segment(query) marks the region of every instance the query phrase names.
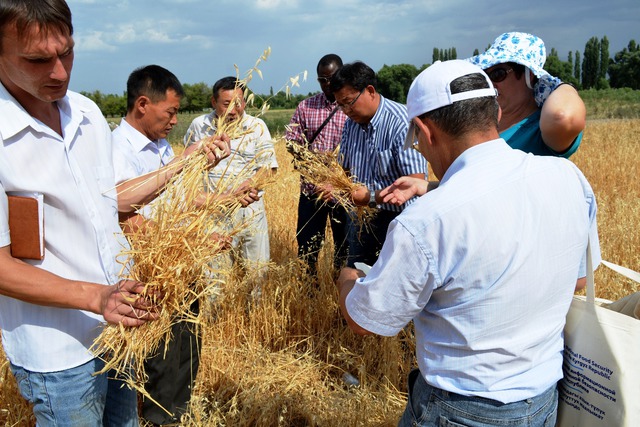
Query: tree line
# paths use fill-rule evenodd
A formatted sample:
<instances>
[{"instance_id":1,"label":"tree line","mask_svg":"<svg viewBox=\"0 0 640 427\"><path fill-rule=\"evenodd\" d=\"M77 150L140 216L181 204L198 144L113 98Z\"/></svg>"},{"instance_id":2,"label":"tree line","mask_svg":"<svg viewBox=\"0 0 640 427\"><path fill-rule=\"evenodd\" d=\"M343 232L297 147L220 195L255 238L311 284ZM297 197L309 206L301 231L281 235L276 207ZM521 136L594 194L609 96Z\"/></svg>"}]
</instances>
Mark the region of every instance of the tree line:
<instances>
[{"instance_id":1,"label":"tree line","mask_svg":"<svg viewBox=\"0 0 640 427\"><path fill-rule=\"evenodd\" d=\"M587 41L583 54L579 51L569 51L567 60L560 59L556 49L552 47L548 55L544 67L551 75L558 77L565 82L570 83L580 90L594 89L625 88L640 90L640 46L632 39L625 48L611 56L609 52L609 42L606 36L599 38L594 36ZM431 64L425 64L419 68L410 64L384 65L377 73L378 85L377 89L383 96L401 103L406 102L406 94L414 78ZM203 82L193 84L183 84L185 95L182 100L181 111L200 112L210 109L211 86ZM126 113L126 95L103 94L99 91L81 93L94 101L106 117L123 117ZM300 101L313 94L300 95L286 94L282 91L274 93L272 88L268 95L255 95L254 107L261 108L266 101L272 109L293 109ZM455 47L444 49L434 47L431 61L457 59L457 52ZM477 48L472 55L480 54Z\"/></svg>"}]
</instances>

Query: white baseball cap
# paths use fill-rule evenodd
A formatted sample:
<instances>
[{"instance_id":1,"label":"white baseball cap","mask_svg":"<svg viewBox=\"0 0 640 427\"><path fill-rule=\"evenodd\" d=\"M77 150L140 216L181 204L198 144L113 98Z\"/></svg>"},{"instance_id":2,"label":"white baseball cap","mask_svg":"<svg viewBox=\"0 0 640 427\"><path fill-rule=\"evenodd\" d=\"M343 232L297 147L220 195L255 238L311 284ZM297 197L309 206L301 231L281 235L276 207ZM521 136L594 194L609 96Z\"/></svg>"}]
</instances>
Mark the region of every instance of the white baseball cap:
<instances>
[{"instance_id":1,"label":"white baseball cap","mask_svg":"<svg viewBox=\"0 0 640 427\"><path fill-rule=\"evenodd\" d=\"M491 81L481 68L465 60L450 60L445 62L437 61L424 70L415 78L410 87L407 97L407 108L409 127L404 146L405 150L413 146L415 127L413 119L423 114L454 103L460 101L482 97L494 97L498 95ZM476 89L452 94L450 85L453 80L470 74L481 74L488 84L487 88Z\"/></svg>"}]
</instances>

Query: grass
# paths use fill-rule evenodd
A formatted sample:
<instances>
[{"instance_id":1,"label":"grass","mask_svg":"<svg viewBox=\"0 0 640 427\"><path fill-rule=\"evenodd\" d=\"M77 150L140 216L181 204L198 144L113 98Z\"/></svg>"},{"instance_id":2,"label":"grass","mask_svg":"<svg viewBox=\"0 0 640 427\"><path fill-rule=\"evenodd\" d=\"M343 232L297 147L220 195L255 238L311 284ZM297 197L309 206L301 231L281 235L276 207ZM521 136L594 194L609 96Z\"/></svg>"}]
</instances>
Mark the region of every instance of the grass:
<instances>
[{"instance_id":1,"label":"grass","mask_svg":"<svg viewBox=\"0 0 640 427\"><path fill-rule=\"evenodd\" d=\"M290 158L282 143L276 143L279 164L278 181L267 188L265 200L270 230L272 263L263 284L263 296L259 305L251 305L248 296L253 284L240 270L225 284L219 301L204 321L201 366L193 393L192 411L182 419L185 426L395 426L404 408L406 375L414 364L412 332L409 328L396 337L358 337L350 332L341 318L332 281L331 242L320 253L318 287L311 286L296 258L295 217L298 189L298 176L291 166ZM640 271L640 233L636 230L640 221L639 141L640 119L613 119L609 120L589 120L582 145L572 159L582 170L593 187L598 201L598 225L603 258ZM28 425L29 409L17 394L14 381L4 364L0 369L0 425ZM615 299L640 290L640 286L600 266L596 272L597 297ZM344 372L350 372L360 380L360 387L347 386L341 379ZM187 126L191 121L180 117L181 125Z\"/></svg>"}]
</instances>

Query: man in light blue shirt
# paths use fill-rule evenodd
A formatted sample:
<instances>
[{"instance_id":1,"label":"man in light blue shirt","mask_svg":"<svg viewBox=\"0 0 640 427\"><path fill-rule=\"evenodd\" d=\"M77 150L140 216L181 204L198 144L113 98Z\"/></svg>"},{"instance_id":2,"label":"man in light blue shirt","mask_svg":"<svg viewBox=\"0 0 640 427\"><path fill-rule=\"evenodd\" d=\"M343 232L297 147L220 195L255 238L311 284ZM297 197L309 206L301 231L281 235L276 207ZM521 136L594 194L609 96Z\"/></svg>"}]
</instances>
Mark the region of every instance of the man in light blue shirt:
<instances>
[{"instance_id":1,"label":"man in light blue shirt","mask_svg":"<svg viewBox=\"0 0 640 427\"><path fill-rule=\"evenodd\" d=\"M511 149L497 133L499 110L493 85L485 73L465 60L435 63L417 77L410 89L407 102L410 127L405 146L413 146L429 159L440 185L409 206L391 224L379 258L365 277L361 270L344 268L338 280L341 309L350 327L358 333L393 336L414 320L418 369L409 376L409 401L400 425L436 425L443 420L462 425L495 425L532 426L555 425L557 398L556 383L562 376L563 327L575 288L585 283L587 242L590 238L596 265L600 262L594 193L581 172L566 159L536 156Z\"/></svg>"}]
</instances>

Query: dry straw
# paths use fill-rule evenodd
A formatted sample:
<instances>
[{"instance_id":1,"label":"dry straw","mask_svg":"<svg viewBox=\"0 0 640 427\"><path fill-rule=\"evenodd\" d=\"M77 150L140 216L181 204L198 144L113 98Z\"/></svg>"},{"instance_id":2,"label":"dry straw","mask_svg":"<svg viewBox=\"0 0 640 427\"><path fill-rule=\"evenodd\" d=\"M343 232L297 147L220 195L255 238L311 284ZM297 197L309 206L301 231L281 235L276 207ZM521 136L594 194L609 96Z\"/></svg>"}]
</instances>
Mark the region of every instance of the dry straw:
<instances>
[{"instance_id":1,"label":"dry straw","mask_svg":"<svg viewBox=\"0 0 640 427\"><path fill-rule=\"evenodd\" d=\"M335 202L345 208L352 218L361 224L366 225L375 214L376 210L367 206L356 205L353 200L352 193L364 184L357 182L357 176L349 176L342 167L339 157L339 145L335 150L328 152L315 152L311 150L305 137L303 145L292 141L286 141L287 149L292 156L294 168L298 171L303 181L318 187L329 188L331 197ZM323 201L321 193L317 195L317 201Z\"/></svg>"}]
</instances>

